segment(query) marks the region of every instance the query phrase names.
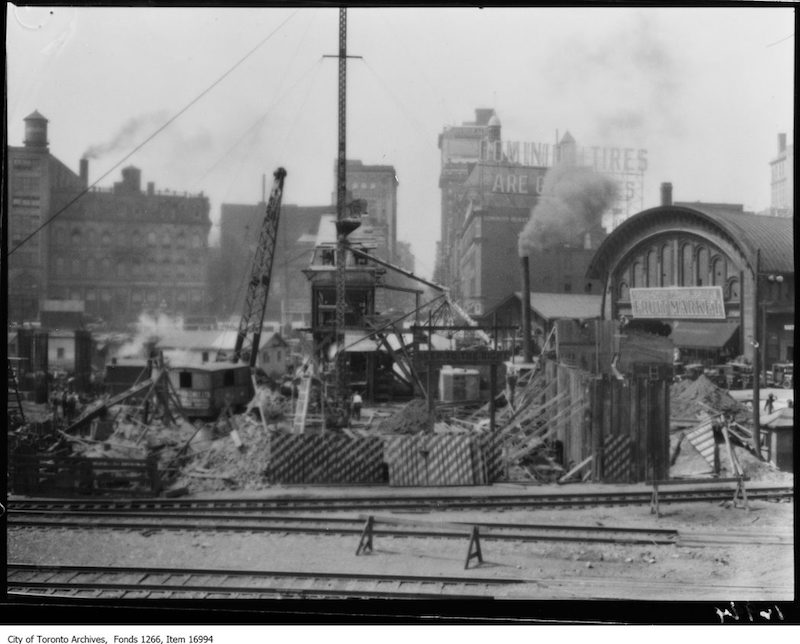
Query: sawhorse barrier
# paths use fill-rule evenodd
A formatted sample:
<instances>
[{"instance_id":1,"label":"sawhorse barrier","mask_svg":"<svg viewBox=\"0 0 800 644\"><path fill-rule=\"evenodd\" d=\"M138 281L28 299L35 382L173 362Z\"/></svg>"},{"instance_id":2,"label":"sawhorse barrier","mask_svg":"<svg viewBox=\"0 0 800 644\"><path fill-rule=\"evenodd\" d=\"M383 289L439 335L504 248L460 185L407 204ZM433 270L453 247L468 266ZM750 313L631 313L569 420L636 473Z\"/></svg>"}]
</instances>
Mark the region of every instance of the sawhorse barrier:
<instances>
[{"instance_id":1,"label":"sawhorse barrier","mask_svg":"<svg viewBox=\"0 0 800 644\"><path fill-rule=\"evenodd\" d=\"M442 536L451 536L453 532L469 535L469 544L464 569L468 569L472 559L477 559L479 564L483 562L478 525L471 526L463 524L439 522L432 522L394 517L376 517L372 515L359 515L359 520L366 520L355 555L373 553L373 537L376 531L375 527L376 523L388 525L402 525L416 527L436 528L450 531L441 533ZM414 533L389 529L379 531L386 534L400 534L414 536Z\"/></svg>"},{"instance_id":2,"label":"sawhorse barrier","mask_svg":"<svg viewBox=\"0 0 800 644\"><path fill-rule=\"evenodd\" d=\"M710 479L706 478L682 479L671 479L647 481L647 484L652 485L652 492L650 506L650 513L655 514L660 518L659 495L659 486L679 485L690 484L725 483L736 483L736 487L733 495L732 502L735 507L739 507L738 502L742 500L742 506L745 510L749 511L745 481L750 479L745 476L739 476L735 477Z\"/></svg>"}]
</instances>

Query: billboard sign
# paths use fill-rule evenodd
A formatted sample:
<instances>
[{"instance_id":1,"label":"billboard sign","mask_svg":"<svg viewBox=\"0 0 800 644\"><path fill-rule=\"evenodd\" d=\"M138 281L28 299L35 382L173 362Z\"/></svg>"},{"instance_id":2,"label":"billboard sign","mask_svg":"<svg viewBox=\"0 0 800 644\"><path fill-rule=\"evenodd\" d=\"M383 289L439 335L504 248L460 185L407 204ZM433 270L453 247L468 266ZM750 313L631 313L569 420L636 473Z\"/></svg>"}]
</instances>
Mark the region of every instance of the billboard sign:
<instances>
[{"instance_id":1,"label":"billboard sign","mask_svg":"<svg viewBox=\"0 0 800 644\"><path fill-rule=\"evenodd\" d=\"M726 319L722 289L720 285L706 287L630 288L630 296L633 318L666 319L687 319L722 320Z\"/></svg>"}]
</instances>

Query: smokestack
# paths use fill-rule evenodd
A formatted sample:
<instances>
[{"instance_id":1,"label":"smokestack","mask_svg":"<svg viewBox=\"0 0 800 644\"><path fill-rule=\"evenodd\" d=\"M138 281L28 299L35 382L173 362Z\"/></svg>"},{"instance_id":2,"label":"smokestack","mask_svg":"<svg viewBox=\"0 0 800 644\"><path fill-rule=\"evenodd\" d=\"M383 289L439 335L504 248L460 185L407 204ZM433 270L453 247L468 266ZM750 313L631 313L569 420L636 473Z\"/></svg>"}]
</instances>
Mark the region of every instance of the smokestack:
<instances>
[{"instance_id":1,"label":"smokestack","mask_svg":"<svg viewBox=\"0 0 800 644\"><path fill-rule=\"evenodd\" d=\"M787 137L786 133L778 133L778 149L779 153L786 151L786 145Z\"/></svg>"},{"instance_id":2,"label":"smokestack","mask_svg":"<svg viewBox=\"0 0 800 644\"><path fill-rule=\"evenodd\" d=\"M88 173L88 159L84 157L80 159L79 166L80 179L83 187L87 188L89 184Z\"/></svg>"},{"instance_id":3,"label":"smokestack","mask_svg":"<svg viewBox=\"0 0 800 644\"><path fill-rule=\"evenodd\" d=\"M661 206L671 206L673 202L672 201L672 184L668 182L661 183Z\"/></svg>"},{"instance_id":4,"label":"smokestack","mask_svg":"<svg viewBox=\"0 0 800 644\"><path fill-rule=\"evenodd\" d=\"M523 362L528 363L533 362L533 355L531 343L530 295L530 284L529 261L528 256L521 256L522 285L522 297L521 301L522 321L522 338Z\"/></svg>"},{"instance_id":5,"label":"smokestack","mask_svg":"<svg viewBox=\"0 0 800 644\"><path fill-rule=\"evenodd\" d=\"M154 182L147 182L147 195L150 196L154 196L155 192L154 186Z\"/></svg>"}]
</instances>

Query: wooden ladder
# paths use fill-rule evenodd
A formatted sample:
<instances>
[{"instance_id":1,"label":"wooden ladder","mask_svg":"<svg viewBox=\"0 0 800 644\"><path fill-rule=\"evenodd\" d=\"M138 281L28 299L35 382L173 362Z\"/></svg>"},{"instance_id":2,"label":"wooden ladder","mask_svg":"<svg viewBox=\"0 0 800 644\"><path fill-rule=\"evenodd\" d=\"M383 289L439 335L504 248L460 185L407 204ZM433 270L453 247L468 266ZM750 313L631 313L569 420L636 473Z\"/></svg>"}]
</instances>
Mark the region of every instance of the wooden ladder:
<instances>
[{"instance_id":1,"label":"wooden ladder","mask_svg":"<svg viewBox=\"0 0 800 644\"><path fill-rule=\"evenodd\" d=\"M292 433L299 434L304 433L311 389L311 378L308 376L302 376L298 392L298 397L296 401L294 418L293 420Z\"/></svg>"},{"instance_id":2,"label":"wooden ladder","mask_svg":"<svg viewBox=\"0 0 800 644\"><path fill-rule=\"evenodd\" d=\"M13 365L12 360L8 359L8 402L11 402L11 397L13 396L19 411L20 417L24 425L25 422L25 417L22 403L22 399L19 390L17 375Z\"/></svg>"}]
</instances>

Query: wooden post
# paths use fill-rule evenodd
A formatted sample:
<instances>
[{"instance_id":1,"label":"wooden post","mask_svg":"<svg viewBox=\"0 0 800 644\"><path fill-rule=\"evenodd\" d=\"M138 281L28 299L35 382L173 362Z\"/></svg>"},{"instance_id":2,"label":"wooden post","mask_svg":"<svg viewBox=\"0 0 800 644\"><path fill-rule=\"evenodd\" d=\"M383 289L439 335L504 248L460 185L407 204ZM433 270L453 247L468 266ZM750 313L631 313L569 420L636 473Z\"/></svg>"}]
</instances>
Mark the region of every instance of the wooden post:
<instances>
[{"instance_id":1,"label":"wooden post","mask_svg":"<svg viewBox=\"0 0 800 644\"><path fill-rule=\"evenodd\" d=\"M493 436L496 429L495 406L495 393L497 382L497 365L493 363L490 366L490 398L489 402L490 412L490 432Z\"/></svg>"},{"instance_id":2,"label":"wooden post","mask_svg":"<svg viewBox=\"0 0 800 644\"><path fill-rule=\"evenodd\" d=\"M478 559L479 564L483 562L479 536L479 529L477 525L472 528L467 555L464 568L468 569L470 560L474 558Z\"/></svg>"},{"instance_id":3,"label":"wooden post","mask_svg":"<svg viewBox=\"0 0 800 644\"><path fill-rule=\"evenodd\" d=\"M760 459L761 454L760 443L760 394L761 348L759 344L759 305L760 293L759 276L761 260L761 250L758 249L756 255L756 264L753 277L753 316L752 320L753 330L752 340L753 344L753 429L752 433L753 447Z\"/></svg>"},{"instance_id":4,"label":"wooden post","mask_svg":"<svg viewBox=\"0 0 800 644\"><path fill-rule=\"evenodd\" d=\"M373 551L373 539L374 517L371 515L368 516L360 538L359 544L355 554L358 556L363 553L367 552L372 553Z\"/></svg>"}]
</instances>

